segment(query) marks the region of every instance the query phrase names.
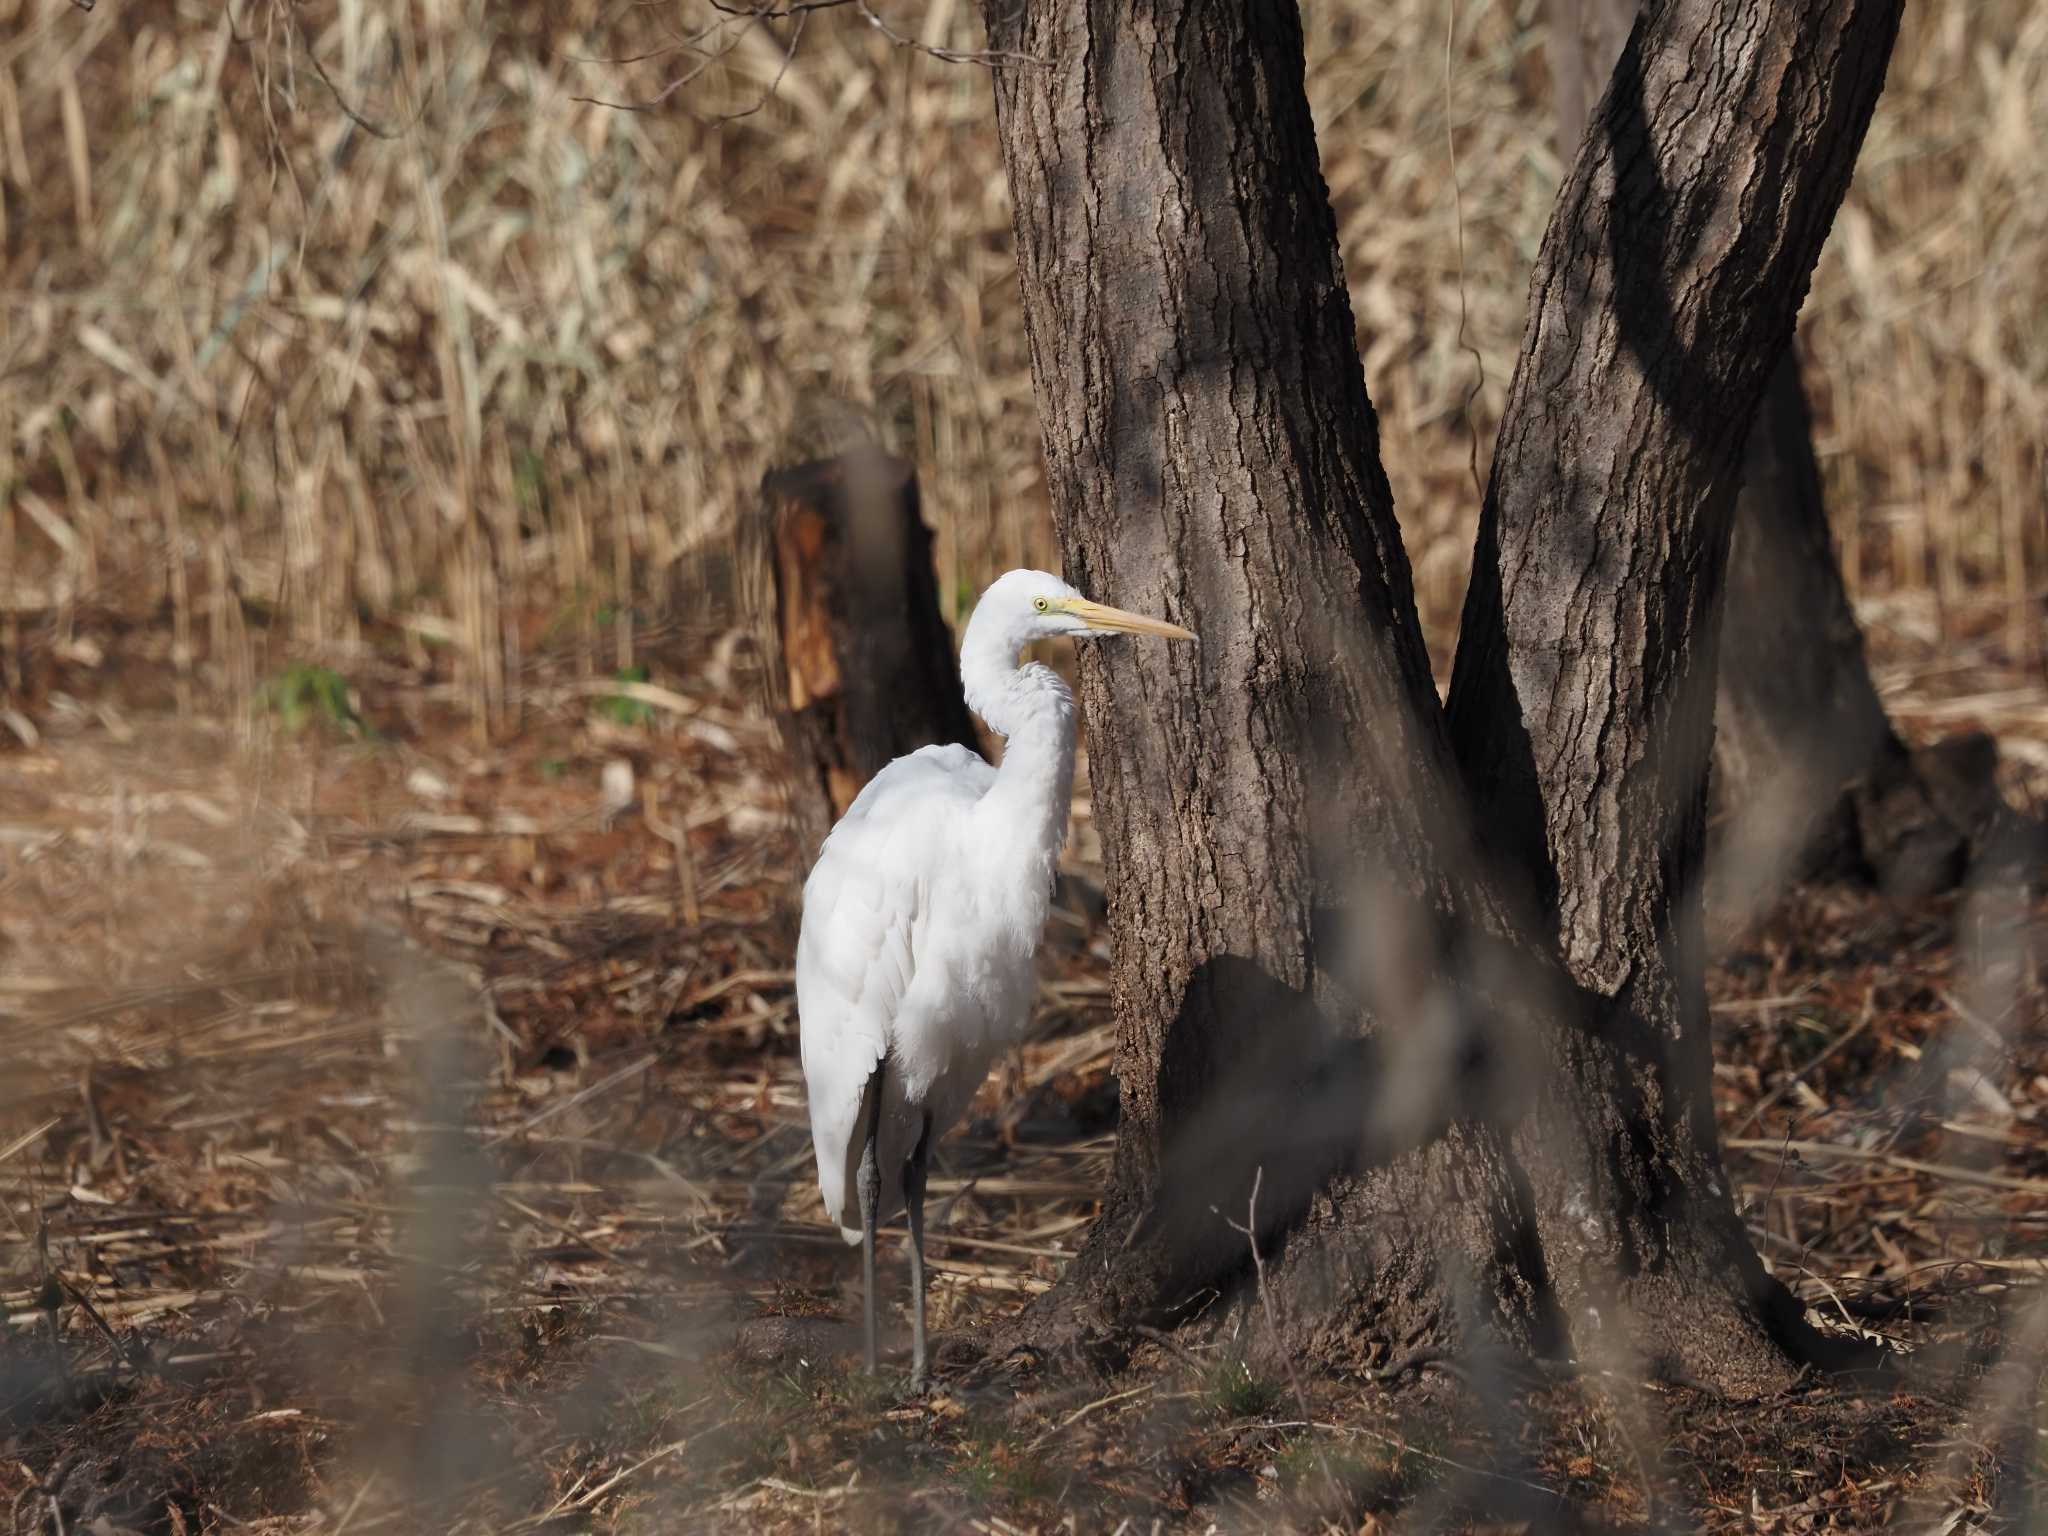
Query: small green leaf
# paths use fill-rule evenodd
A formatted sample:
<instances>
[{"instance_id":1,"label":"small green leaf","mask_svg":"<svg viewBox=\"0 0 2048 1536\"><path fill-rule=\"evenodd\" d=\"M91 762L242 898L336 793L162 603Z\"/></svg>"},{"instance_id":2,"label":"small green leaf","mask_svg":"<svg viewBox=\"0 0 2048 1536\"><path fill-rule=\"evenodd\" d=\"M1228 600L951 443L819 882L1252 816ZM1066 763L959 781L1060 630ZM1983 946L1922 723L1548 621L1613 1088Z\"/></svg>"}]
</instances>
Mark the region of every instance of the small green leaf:
<instances>
[{"instance_id":1,"label":"small green leaf","mask_svg":"<svg viewBox=\"0 0 2048 1536\"><path fill-rule=\"evenodd\" d=\"M295 735L311 724L324 724L347 736L366 739L376 734L354 709L346 680L331 668L307 663L293 663L262 687L258 704L276 714L287 732Z\"/></svg>"},{"instance_id":2,"label":"small green leaf","mask_svg":"<svg viewBox=\"0 0 2048 1536\"><path fill-rule=\"evenodd\" d=\"M599 714L622 726L633 727L645 726L652 721L653 708L643 701L623 693L608 696L600 700L596 707ZM614 680L623 683L644 683L649 680L647 668L642 664L619 669L614 674Z\"/></svg>"}]
</instances>

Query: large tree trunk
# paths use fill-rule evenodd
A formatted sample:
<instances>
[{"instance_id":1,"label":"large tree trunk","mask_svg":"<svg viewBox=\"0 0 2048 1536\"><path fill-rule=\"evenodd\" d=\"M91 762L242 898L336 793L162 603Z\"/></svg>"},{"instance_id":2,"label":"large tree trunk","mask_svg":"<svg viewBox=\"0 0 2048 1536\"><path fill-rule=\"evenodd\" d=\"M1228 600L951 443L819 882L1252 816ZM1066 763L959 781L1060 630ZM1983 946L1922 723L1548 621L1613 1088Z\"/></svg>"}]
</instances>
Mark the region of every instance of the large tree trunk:
<instances>
[{"instance_id":1,"label":"large tree trunk","mask_svg":"<svg viewBox=\"0 0 2048 1536\"><path fill-rule=\"evenodd\" d=\"M1291 1344L1335 1366L1463 1343L1479 1328L1531 1349L1555 1342L1554 1289L1582 1346L1594 1271L1554 1277L1535 1232L1567 1262L1602 1265L1629 1298L1684 1301L1635 1318L1667 1370L1736 1389L1782 1377L1757 1265L1714 1178L1695 932L1713 631L1733 459L1843 185L1878 83L1897 0L1757 0L1740 19L1706 0L1661 4L1650 29L1652 95L1610 103L1607 133L1576 170L1546 248L1479 565L1506 547L1523 565L1467 616L1466 745L1491 732L1504 772L1481 772L1486 839L1530 896L1510 909L1476 855L1413 609L1307 107L1296 9L1200 0L988 0L991 45L1038 61L997 71L997 100L1055 517L1073 580L1098 597L1171 615L1202 633L1199 651L1105 645L1083 656L1082 692L1113 913L1122 1121L1113 1189L1088 1247L1035 1319L1176 1320L1244 1274L1255 1227ZM1544 623L1560 569L1586 573L1574 644L1612 647L1556 655ZM1671 1253L1684 1272L1660 1291L1641 1282ZM1599 559L1597 536L1637 555L1637 570ZM1581 750L1571 727L1597 718L1611 728ZM1533 1195L1509 1139L1546 1181ZM1537 1067L1566 1075L1554 1093L1537 1092Z\"/></svg>"},{"instance_id":2,"label":"large tree trunk","mask_svg":"<svg viewBox=\"0 0 2048 1536\"><path fill-rule=\"evenodd\" d=\"M1731 542L1716 715L1717 878L1730 909L1745 912L1790 877L1867 877L1900 895L1913 895L1953 885L1967 864L1970 830L1943 807L1891 726L1874 688L1830 537L1810 419L1796 356L1789 348L1773 371L1747 441ZM1571 155L1637 16L1638 0L1551 0L1549 48L1560 153Z\"/></svg>"},{"instance_id":3,"label":"large tree trunk","mask_svg":"<svg viewBox=\"0 0 2048 1536\"><path fill-rule=\"evenodd\" d=\"M1712 1114L1702 915L1706 798L1729 540L1747 430L1781 356L1880 89L1901 7L1893 0L1652 0L1625 46L1572 167L1536 265L1528 334L1503 414L1449 697L1450 726L1480 822L1519 834L1500 840L1555 929L1572 978L1608 1005L1594 1026L1555 1030L1550 1043L1563 1093L1544 1098L1517 1140L1533 1179L1544 1248L1567 1318L1663 1319L1641 1336L1668 1368L1759 1388L1782 1376L1781 1343L1801 1326L1788 1297L1765 1277L1730 1200Z\"/></svg>"},{"instance_id":4,"label":"large tree trunk","mask_svg":"<svg viewBox=\"0 0 2048 1536\"><path fill-rule=\"evenodd\" d=\"M1459 887L1435 839L1454 799L1449 759L1361 367L1303 83L1303 43L1292 4L1003 2L987 7L992 44L1047 61L996 75L1000 132L1016 210L1018 258L1056 522L1072 580L1094 596L1183 620L1200 631L1200 648L1084 647L1080 670L1095 805L1113 910L1121 1117L1114 1189L1055 1305L1148 1322L1181 1318L1246 1259L1254 1181L1262 1234L1311 1217L1345 1239L1321 1279L1383 1307L1379 1342L1360 1336L1369 1361L1387 1337L1449 1337L1437 1281L1444 1258L1499 1276L1495 1255L1520 1247L1526 1211L1488 1132L1453 1123L1397 1171L1359 1145L1421 1139L1422 1129L1372 1114L1352 1020L1360 1004L1325 950L1370 878L1388 910L1425 927ZM1532 1341L1542 1330L1525 1286L1493 1296L1494 1323Z\"/></svg>"}]
</instances>

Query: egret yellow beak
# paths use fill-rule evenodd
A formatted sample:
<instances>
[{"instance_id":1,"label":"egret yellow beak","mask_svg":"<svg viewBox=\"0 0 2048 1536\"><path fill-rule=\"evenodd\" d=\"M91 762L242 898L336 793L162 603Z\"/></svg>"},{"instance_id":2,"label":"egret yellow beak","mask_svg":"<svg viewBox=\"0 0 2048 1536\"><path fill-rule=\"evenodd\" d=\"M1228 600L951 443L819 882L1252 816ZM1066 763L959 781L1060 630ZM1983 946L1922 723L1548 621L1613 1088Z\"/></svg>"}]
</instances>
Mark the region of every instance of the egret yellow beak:
<instances>
[{"instance_id":1,"label":"egret yellow beak","mask_svg":"<svg viewBox=\"0 0 2048 1536\"><path fill-rule=\"evenodd\" d=\"M1094 630L1109 632L1149 634L1184 640L1194 640L1198 637L1190 630L1168 622L1103 605L1086 599L1069 599L1063 605L1065 610Z\"/></svg>"}]
</instances>

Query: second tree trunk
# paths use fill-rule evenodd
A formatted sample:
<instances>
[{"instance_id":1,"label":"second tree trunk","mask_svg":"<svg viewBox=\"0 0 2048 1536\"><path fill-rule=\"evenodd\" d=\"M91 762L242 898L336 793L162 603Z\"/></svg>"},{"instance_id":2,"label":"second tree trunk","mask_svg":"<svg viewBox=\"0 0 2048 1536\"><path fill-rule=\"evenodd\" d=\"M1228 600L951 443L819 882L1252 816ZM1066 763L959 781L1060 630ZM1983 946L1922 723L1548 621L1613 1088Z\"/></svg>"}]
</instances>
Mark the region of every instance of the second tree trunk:
<instances>
[{"instance_id":1,"label":"second tree trunk","mask_svg":"<svg viewBox=\"0 0 2048 1536\"><path fill-rule=\"evenodd\" d=\"M1717 882L1721 899L1737 912L1752 910L1790 879L1815 876L1868 877L1902 896L1945 888L1960 878L1969 852L1966 832L1937 804L1877 696L1832 543L1807 402L1795 353L1789 348L1774 369L1747 441L1733 527L1716 709ZM1637 0L1550 0L1548 47L1560 156L1569 162L1640 10Z\"/></svg>"}]
</instances>

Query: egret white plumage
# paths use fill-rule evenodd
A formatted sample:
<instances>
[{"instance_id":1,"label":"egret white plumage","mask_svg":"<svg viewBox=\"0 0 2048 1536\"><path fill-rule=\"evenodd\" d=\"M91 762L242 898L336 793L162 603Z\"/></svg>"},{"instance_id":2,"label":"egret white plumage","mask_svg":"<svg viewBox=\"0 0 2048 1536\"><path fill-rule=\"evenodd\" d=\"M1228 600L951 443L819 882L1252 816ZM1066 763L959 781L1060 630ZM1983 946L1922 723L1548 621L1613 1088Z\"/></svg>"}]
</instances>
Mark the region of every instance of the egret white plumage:
<instances>
[{"instance_id":1,"label":"egret white plumage","mask_svg":"<svg viewBox=\"0 0 2048 1536\"><path fill-rule=\"evenodd\" d=\"M907 1210L914 1300L912 1385L921 1388L926 1371L923 1211L930 1146L960 1117L1000 1051L1023 1035L1035 986L1035 960L1068 821L1075 748L1074 700L1067 684L1043 664L1019 662L1023 647L1040 638L1131 633L1195 639L1180 626L1093 603L1055 575L1016 569L992 582L975 608L960 650L966 702L1006 744L999 769L963 745L932 746L894 760L868 783L827 838L804 888L796 977L802 1057L823 1203L849 1243L863 1248L865 1365L876 1367L875 1235L878 1224Z\"/></svg>"}]
</instances>

